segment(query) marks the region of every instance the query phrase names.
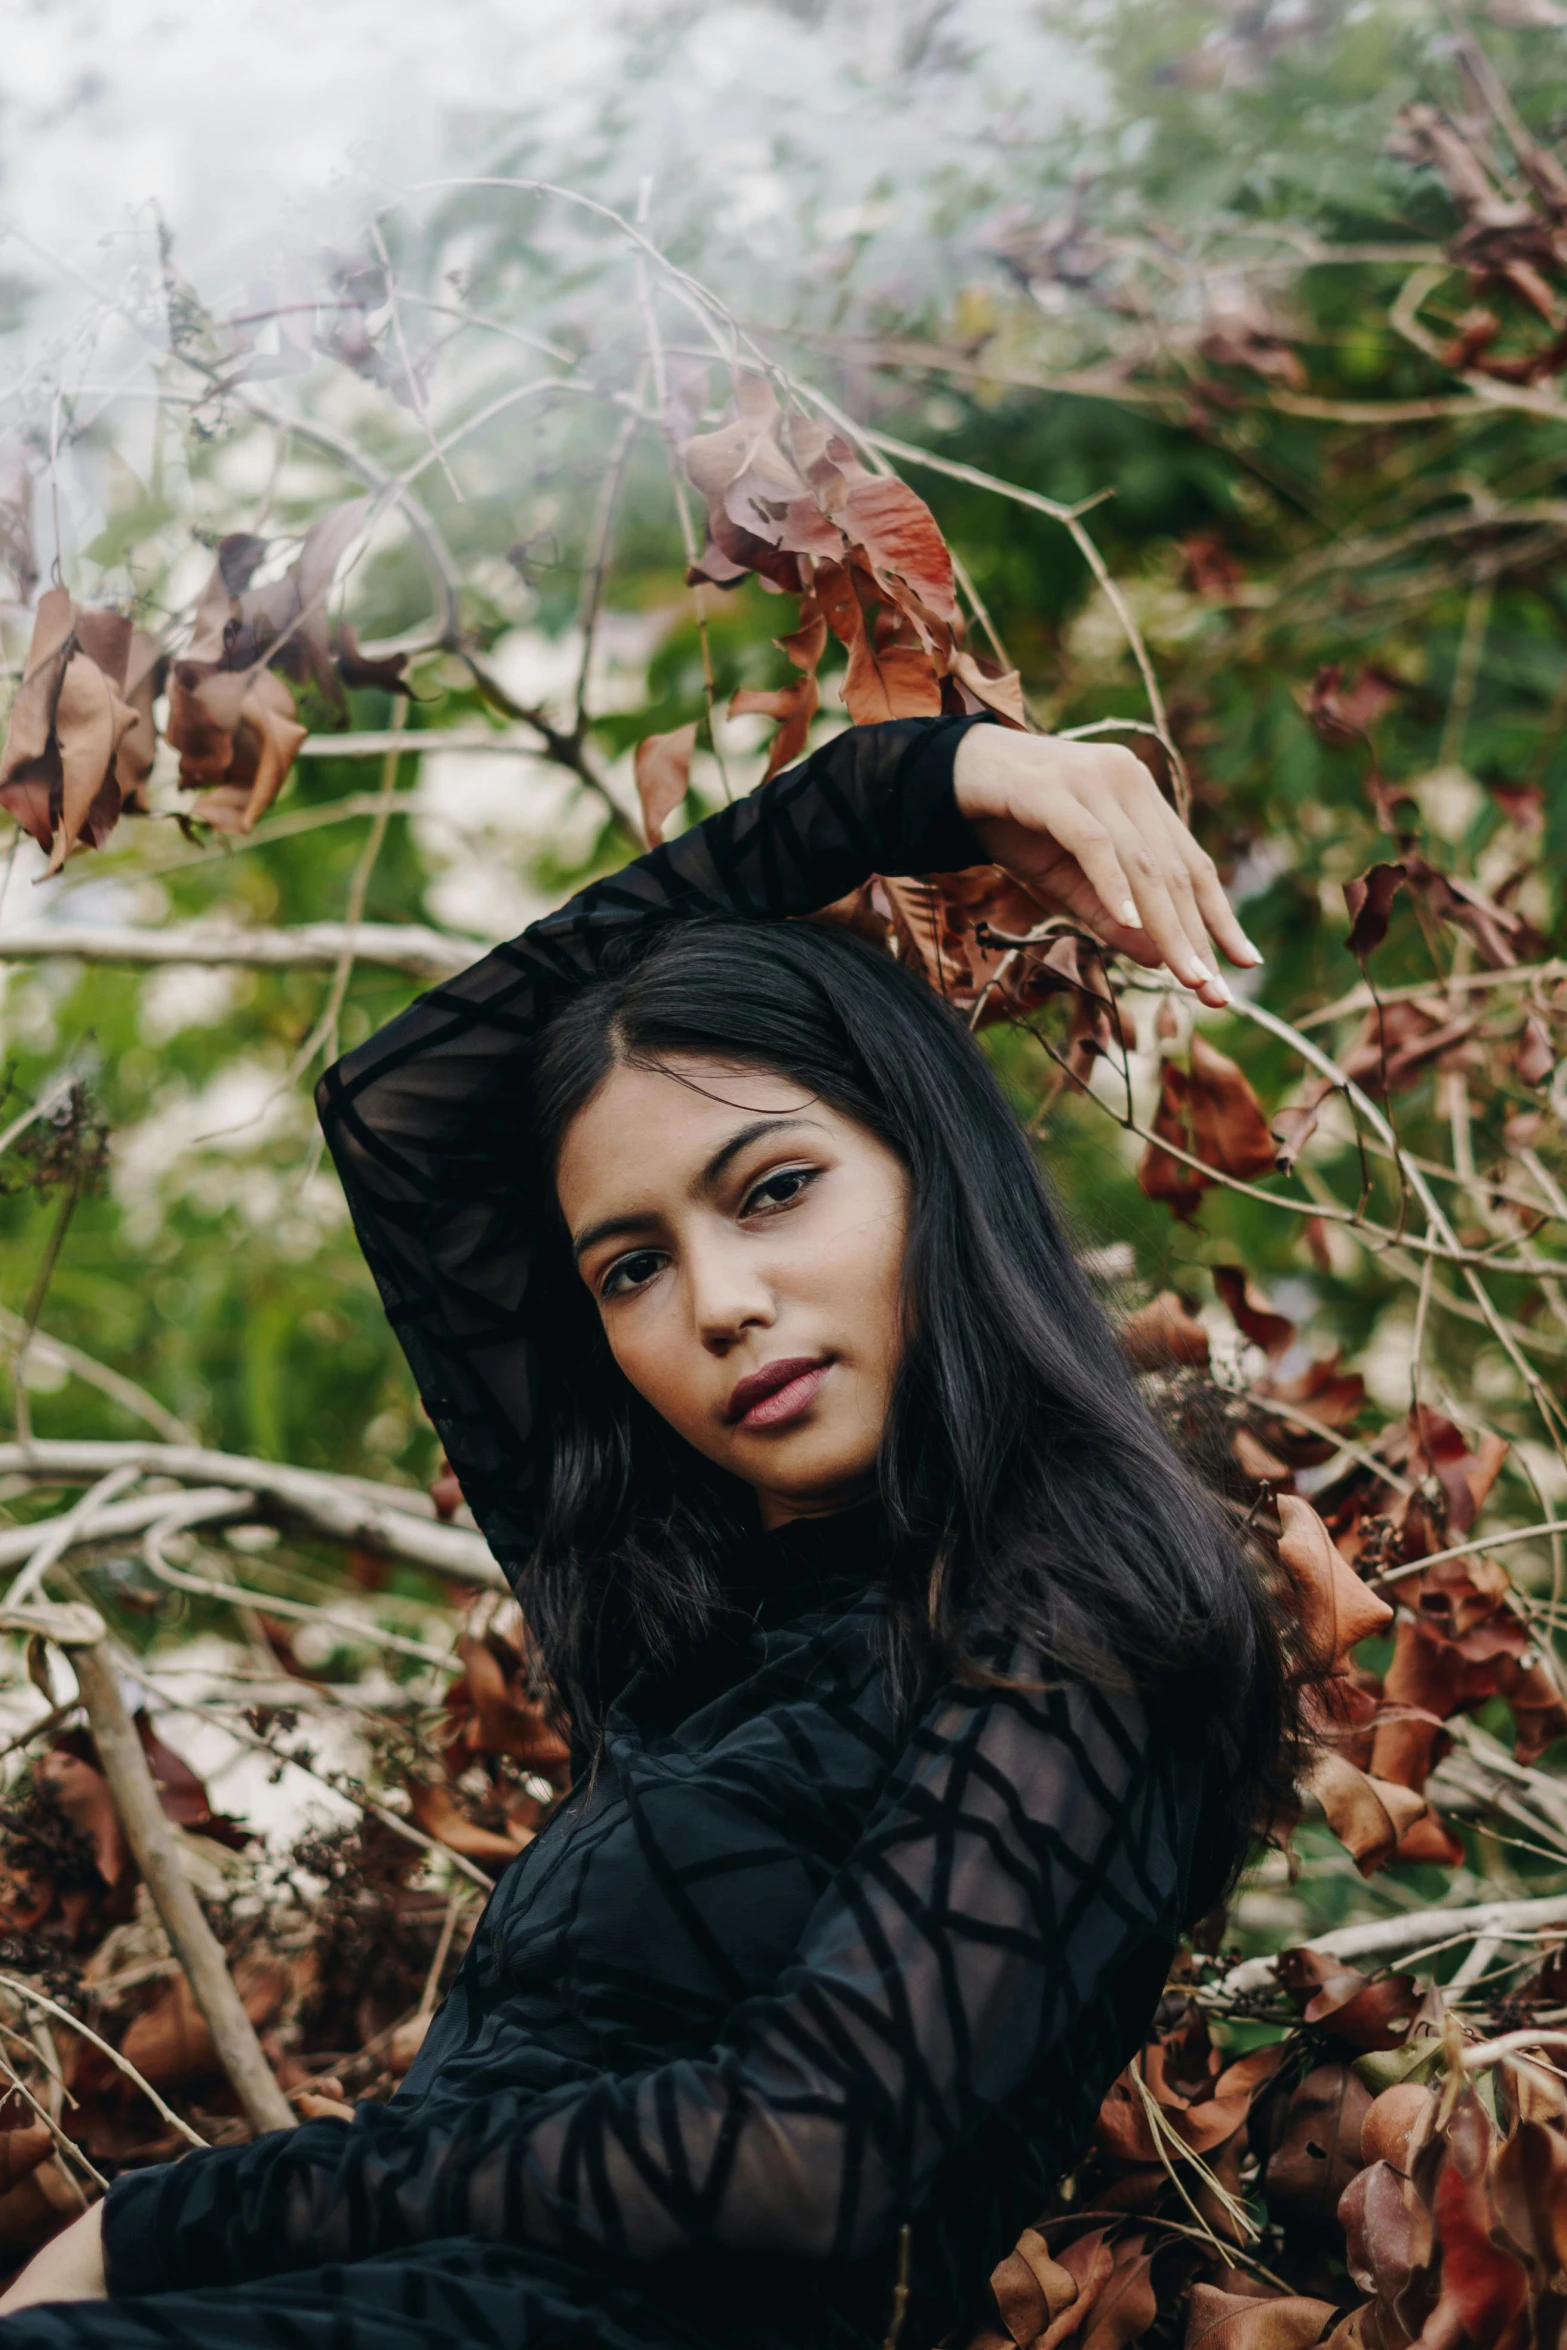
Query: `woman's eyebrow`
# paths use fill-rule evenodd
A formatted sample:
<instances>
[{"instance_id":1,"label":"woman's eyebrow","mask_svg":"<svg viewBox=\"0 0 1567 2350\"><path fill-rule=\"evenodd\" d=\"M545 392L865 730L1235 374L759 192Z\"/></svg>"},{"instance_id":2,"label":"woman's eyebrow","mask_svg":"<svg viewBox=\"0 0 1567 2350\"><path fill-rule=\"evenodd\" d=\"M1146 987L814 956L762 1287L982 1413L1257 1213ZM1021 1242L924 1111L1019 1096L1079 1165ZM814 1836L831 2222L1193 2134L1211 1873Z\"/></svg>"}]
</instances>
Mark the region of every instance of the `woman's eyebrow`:
<instances>
[{"instance_id":1,"label":"woman's eyebrow","mask_svg":"<svg viewBox=\"0 0 1567 2350\"><path fill-rule=\"evenodd\" d=\"M605 1239L634 1236L654 1228L658 1220L652 1211L639 1214L631 1214L603 1219L574 1236L572 1245L574 1258L579 1260L593 1247Z\"/></svg>"},{"instance_id":2,"label":"woman's eyebrow","mask_svg":"<svg viewBox=\"0 0 1567 2350\"><path fill-rule=\"evenodd\" d=\"M771 1133L805 1125L820 1125L820 1121L797 1115L787 1114L755 1120L738 1130L715 1151L692 1182L691 1197L697 1198L710 1193L719 1182L732 1161L751 1143Z\"/></svg>"}]
</instances>

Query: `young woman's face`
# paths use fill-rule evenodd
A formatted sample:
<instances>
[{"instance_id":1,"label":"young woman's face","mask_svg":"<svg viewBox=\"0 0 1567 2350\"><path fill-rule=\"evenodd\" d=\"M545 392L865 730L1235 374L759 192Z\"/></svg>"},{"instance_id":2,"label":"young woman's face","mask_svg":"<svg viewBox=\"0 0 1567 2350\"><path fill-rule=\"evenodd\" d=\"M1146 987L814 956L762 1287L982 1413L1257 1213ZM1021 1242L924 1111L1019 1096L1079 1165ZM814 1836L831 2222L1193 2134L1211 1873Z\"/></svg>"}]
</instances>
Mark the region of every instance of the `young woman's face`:
<instances>
[{"instance_id":1,"label":"young woman's face","mask_svg":"<svg viewBox=\"0 0 1567 2350\"><path fill-rule=\"evenodd\" d=\"M619 1064L568 1127L557 1167L557 1190L581 1276L594 1298L617 1364L644 1399L697 1450L756 1489L765 1525L844 1507L874 1492L876 1456L903 1345L901 1278L907 1225L907 1180L900 1160L868 1131L774 1072L674 1055L658 1071Z\"/></svg>"}]
</instances>

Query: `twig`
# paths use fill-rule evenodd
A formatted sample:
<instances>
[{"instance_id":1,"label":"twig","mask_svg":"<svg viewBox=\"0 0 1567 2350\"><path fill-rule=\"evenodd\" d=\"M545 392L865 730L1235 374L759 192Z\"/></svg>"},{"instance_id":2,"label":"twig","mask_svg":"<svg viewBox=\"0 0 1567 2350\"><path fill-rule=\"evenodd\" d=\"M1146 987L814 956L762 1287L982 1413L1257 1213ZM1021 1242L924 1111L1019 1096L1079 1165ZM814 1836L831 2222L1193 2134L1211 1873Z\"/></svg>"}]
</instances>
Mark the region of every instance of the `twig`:
<instances>
[{"instance_id":1,"label":"twig","mask_svg":"<svg viewBox=\"0 0 1567 2350\"><path fill-rule=\"evenodd\" d=\"M453 976L485 953L488 942L449 935L417 925L363 924L355 935L342 923L322 922L275 928L196 924L155 929L127 924L90 925L61 922L21 926L0 933L0 964L57 960L140 967L180 964L263 969L335 971L350 944L358 961L428 981Z\"/></svg>"},{"instance_id":2,"label":"twig","mask_svg":"<svg viewBox=\"0 0 1567 2350\"><path fill-rule=\"evenodd\" d=\"M427 1496L394 1487L377 1488L365 1481L195 1447L50 1438L29 1445L0 1444L0 1475L21 1473L37 1480L68 1482L95 1477L120 1463L135 1464L144 1474L166 1476L189 1486L226 1486L251 1495L286 1524L295 1523L340 1542L406 1560L453 1580L508 1592L510 1587L480 1535L460 1526L436 1522Z\"/></svg>"},{"instance_id":3,"label":"twig","mask_svg":"<svg viewBox=\"0 0 1567 2350\"><path fill-rule=\"evenodd\" d=\"M36 2098L22 2077L1 2053L0 2067L14 2092L22 2098L53 2138L57 2152L70 2164L77 2165L102 2192L107 2192L109 2182L97 2169L85 2152L64 2130L58 2117Z\"/></svg>"},{"instance_id":4,"label":"twig","mask_svg":"<svg viewBox=\"0 0 1567 2350\"><path fill-rule=\"evenodd\" d=\"M15 1141L35 1123L49 1114L72 1093L78 1081L74 1075L58 1082L47 1090L34 1104L0 1131L0 1155L9 1149ZM4 947L0 944L0 962L4 959Z\"/></svg>"},{"instance_id":5,"label":"twig","mask_svg":"<svg viewBox=\"0 0 1567 2350\"><path fill-rule=\"evenodd\" d=\"M98 2050L147 2097L161 2117L194 2147L204 2149L208 2143L159 2094L134 2065L89 2026L63 2006L24 1981L9 1975L0 1975L0 1988L22 2002L58 2018Z\"/></svg>"},{"instance_id":6,"label":"twig","mask_svg":"<svg viewBox=\"0 0 1567 2350\"><path fill-rule=\"evenodd\" d=\"M223 1946L203 1916L160 1801L105 1642L69 1652L99 1758L136 1863L211 2036L218 2058L253 2129L292 2129L296 2117L270 2068L223 1956Z\"/></svg>"},{"instance_id":7,"label":"twig","mask_svg":"<svg viewBox=\"0 0 1567 2350\"><path fill-rule=\"evenodd\" d=\"M189 1714L214 1726L237 1743L307 1775L364 1816L375 1820L390 1832L458 1872L489 1895L494 1883L476 1863L364 1793L357 1791L337 1775L299 1757L284 1753L246 1725L227 1720L210 1706L172 1691L133 1660L125 1659L122 1668L169 1711ZM300 1685L292 1683L292 1693L297 1693Z\"/></svg>"},{"instance_id":8,"label":"twig","mask_svg":"<svg viewBox=\"0 0 1567 2350\"><path fill-rule=\"evenodd\" d=\"M1425 981L1373 991L1362 982L1327 1005L1302 1016L1295 1025L1300 1032L1323 1026L1350 1014L1370 1010L1378 999L1383 1006L1421 1000L1445 988L1457 988L1467 992L1484 991L1539 979L1547 982L1567 976L1567 959L1553 958L1539 963L1478 970L1446 979Z\"/></svg>"},{"instance_id":9,"label":"twig","mask_svg":"<svg viewBox=\"0 0 1567 2350\"><path fill-rule=\"evenodd\" d=\"M22 1327L12 1362L13 1417L16 1436L24 1443L31 1439L31 1424L26 1382L27 1361L35 1332L64 1243L85 1186L85 1179L79 1163L72 1171L63 1188L45 1249L21 1316Z\"/></svg>"},{"instance_id":10,"label":"twig","mask_svg":"<svg viewBox=\"0 0 1567 2350\"><path fill-rule=\"evenodd\" d=\"M71 1376L96 1389L135 1418L140 1418L168 1442L186 1444L198 1442L195 1432L139 1384L79 1348L39 1329L34 1329L31 1352L37 1358L52 1358ZM25 1328L21 1318L0 1307L0 1344L19 1344Z\"/></svg>"},{"instance_id":11,"label":"twig","mask_svg":"<svg viewBox=\"0 0 1567 2350\"><path fill-rule=\"evenodd\" d=\"M396 279L379 220L372 217L369 228L382 269L392 327L414 411L456 503L464 503L462 491L437 440L431 423L424 390L414 366L404 331Z\"/></svg>"},{"instance_id":12,"label":"twig","mask_svg":"<svg viewBox=\"0 0 1567 2350\"><path fill-rule=\"evenodd\" d=\"M351 879L343 924L344 936L324 1007L317 1022L292 1059L283 1082L291 1088L309 1068L319 1050L328 1064L337 1057L338 1022L354 967L369 884L385 840L398 769L401 742L406 725L407 700L398 703L392 741L384 756L380 792L372 821ZM313 1171L324 1143L318 1129L313 1138L308 1173Z\"/></svg>"},{"instance_id":13,"label":"twig","mask_svg":"<svg viewBox=\"0 0 1567 2350\"><path fill-rule=\"evenodd\" d=\"M670 415L666 360L658 320L657 305L648 270L646 252L639 252L635 263L638 301L644 324L647 358L653 379L661 439L665 450L669 479L688 571L699 561L699 551L687 502L681 460ZM709 742L718 764L726 802L733 798L717 725L715 672L708 621L706 589L700 581L693 581L690 590L697 628ZM650 187L645 180L639 192L639 214L645 215Z\"/></svg>"},{"instance_id":14,"label":"twig","mask_svg":"<svg viewBox=\"0 0 1567 2350\"><path fill-rule=\"evenodd\" d=\"M441 1931L422 1991L417 2011L420 2015L432 2013L438 2001L441 1977L454 1940L459 1918L472 1898L460 1887L454 1889L449 1900Z\"/></svg>"},{"instance_id":15,"label":"twig","mask_svg":"<svg viewBox=\"0 0 1567 2350\"><path fill-rule=\"evenodd\" d=\"M165 1553L165 1541L176 1531L183 1531L184 1521L176 1514L167 1515L146 1531L142 1552L154 1574L173 1588L260 1614L271 1613L292 1620L319 1624L351 1641L377 1646L448 1672L454 1665L453 1655L381 1627L338 1615L319 1606L191 1574L171 1564Z\"/></svg>"},{"instance_id":16,"label":"twig","mask_svg":"<svg viewBox=\"0 0 1567 2350\"><path fill-rule=\"evenodd\" d=\"M1367 1579L1370 1589L1381 1589L1423 1573L1433 1566L1455 1558L1476 1555L1522 1541L1567 1533L1567 1519L1550 1519L1524 1527L1507 1529L1455 1545L1387 1570Z\"/></svg>"},{"instance_id":17,"label":"twig","mask_svg":"<svg viewBox=\"0 0 1567 2350\"><path fill-rule=\"evenodd\" d=\"M1547 1433L1559 1455L1567 1462L1562 1439L1567 1419L1520 1348L1475 1271L1471 1268L1427 1179L1403 1156L1391 1123L1347 1073L1315 1043L1265 1007L1238 997L1233 1007L1238 1016L1261 1026L1300 1053L1312 1066L1342 1089L1358 1113L1395 1155L1401 1175L1420 1202L1429 1224L1442 1243L1444 1251L1463 1267L1464 1278L1489 1327L1527 1387ZM1405 1246L1418 1245L1406 1235Z\"/></svg>"},{"instance_id":18,"label":"twig","mask_svg":"<svg viewBox=\"0 0 1567 2350\"><path fill-rule=\"evenodd\" d=\"M922 466L975 487L981 487L1048 516L1067 530L1116 616L1137 667L1158 737L1170 762L1173 794L1178 813L1186 820L1190 817L1190 785L1182 756L1170 730L1167 711L1150 656L1133 614L1098 548L1080 520L1085 505L1068 506L974 468L882 434L863 429L856 435L900 461Z\"/></svg>"},{"instance_id":19,"label":"twig","mask_svg":"<svg viewBox=\"0 0 1567 2350\"><path fill-rule=\"evenodd\" d=\"M280 2089L229 1973L224 1954L197 1901L157 1795L145 1754L125 1704L106 1641L74 1649L71 1657L96 1749L129 1845L212 2038L217 2057L253 2127L259 2132L292 2127L297 2119Z\"/></svg>"},{"instance_id":20,"label":"twig","mask_svg":"<svg viewBox=\"0 0 1567 2350\"><path fill-rule=\"evenodd\" d=\"M149 1525L170 1515L171 1495L164 1491L96 1505L88 1516L79 1507L52 1518L0 1530L0 1569L26 1564L52 1529L71 1519L70 1531L56 1556L69 1549L141 1533ZM239 1488L215 1487L190 1490L182 1498L182 1525L254 1516L256 1504L254 1495Z\"/></svg>"},{"instance_id":21,"label":"twig","mask_svg":"<svg viewBox=\"0 0 1567 2350\"><path fill-rule=\"evenodd\" d=\"M588 722L587 702L597 621L600 613L617 505L624 471L640 422L636 413L629 413L623 418L607 461L592 529L590 558L586 569L578 613L581 650L574 700L574 731L579 738L586 733Z\"/></svg>"},{"instance_id":22,"label":"twig","mask_svg":"<svg viewBox=\"0 0 1567 2350\"><path fill-rule=\"evenodd\" d=\"M38 1538L23 1569L6 1595L6 1605L13 1610L24 1607L38 1594L49 1571L79 1537L82 1528L97 1510L110 1504L142 1474L134 1464L120 1464L111 1468L68 1510L36 1529Z\"/></svg>"},{"instance_id":23,"label":"twig","mask_svg":"<svg viewBox=\"0 0 1567 2350\"><path fill-rule=\"evenodd\" d=\"M1402 1913L1397 1917L1358 1922L1313 1936L1308 1947L1323 1954L1352 1960L1387 1959L1418 1947L1434 1933L1444 1933L1455 1940L1473 1935L1560 1924L1567 1929L1567 1892L1553 1896ZM1199 1995L1205 2000L1226 2004L1273 1988L1278 1953L1244 1961Z\"/></svg>"}]
</instances>

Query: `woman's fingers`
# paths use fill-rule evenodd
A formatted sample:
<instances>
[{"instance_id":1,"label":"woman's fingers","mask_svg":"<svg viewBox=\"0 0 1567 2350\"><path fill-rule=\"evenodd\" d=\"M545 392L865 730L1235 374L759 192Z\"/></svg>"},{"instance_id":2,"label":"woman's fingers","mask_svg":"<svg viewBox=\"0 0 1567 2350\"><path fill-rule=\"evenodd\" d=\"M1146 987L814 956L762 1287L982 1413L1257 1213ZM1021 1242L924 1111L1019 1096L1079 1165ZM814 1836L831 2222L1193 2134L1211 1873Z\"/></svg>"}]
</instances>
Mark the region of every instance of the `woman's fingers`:
<instances>
[{"instance_id":1,"label":"woman's fingers","mask_svg":"<svg viewBox=\"0 0 1567 2350\"><path fill-rule=\"evenodd\" d=\"M1109 827L1073 794L1061 794L1060 804L1052 810L1047 837L1074 859L1098 900L1100 921L1128 934L1142 928L1130 878ZM1020 861L1027 879L1027 841Z\"/></svg>"},{"instance_id":2,"label":"woman's fingers","mask_svg":"<svg viewBox=\"0 0 1567 2350\"><path fill-rule=\"evenodd\" d=\"M1191 884L1199 910L1210 932L1228 958L1240 967L1255 967L1263 961L1263 955L1243 929L1228 900L1211 857L1201 850L1183 825L1181 832Z\"/></svg>"},{"instance_id":3,"label":"woman's fingers","mask_svg":"<svg viewBox=\"0 0 1567 2350\"><path fill-rule=\"evenodd\" d=\"M1179 980L1217 1006L1231 999L1218 970L1218 947L1235 963L1252 967L1262 959L1231 911L1215 869L1169 806L1144 764L1123 747L1060 741L988 727L973 730L961 743L955 779L959 808L977 828L991 855L1017 873L1045 902L1066 906L1117 950L1151 966L1163 962Z\"/></svg>"},{"instance_id":4,"label":"woman's fingers","mask_svg":"<svg viewBox=\"0 0 1567 2350\"><path fill-rule=\"evenodd\" d=\"M1123 794L1106 794L1105 819L1122 864L1133 876L1133 894L1142 929L1150 934L1163 960L1177 978L1217 1005L1229 1001L1229 991L1218 972L1218 957L1195 903L1183 849L1184 829L1172 818L1148 780L1146 789L1133 783Z\"/></svg>"}]
</instances>

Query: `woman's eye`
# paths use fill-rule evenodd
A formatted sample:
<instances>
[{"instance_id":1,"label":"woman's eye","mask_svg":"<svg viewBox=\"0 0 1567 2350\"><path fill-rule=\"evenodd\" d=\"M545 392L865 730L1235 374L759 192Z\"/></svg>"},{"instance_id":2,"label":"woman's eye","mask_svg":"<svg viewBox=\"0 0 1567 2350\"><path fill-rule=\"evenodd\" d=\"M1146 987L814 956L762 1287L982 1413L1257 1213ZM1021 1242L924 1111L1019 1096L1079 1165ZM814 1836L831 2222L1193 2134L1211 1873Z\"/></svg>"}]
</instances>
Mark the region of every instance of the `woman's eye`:
<instances>
[{"instance_id":1,"label":"woman's eye","mask_svg":"<svg viewBox=\"0 0 1567 2350\"><path fill-rule=\"evenodd\" d=\"M806 1166L776 1170L755 1185L746 1196L741 1212L745 1216L768 1208L788 1205L814 1180L817 1170Z\"/></svg>"},{"instance_id":2,"label":"woman's eye","mask_svg":"<svg viewBox=\"0 0 1567 2350\"><path fill-rule=\"evenodd\" d=\"M630 1294L642 1287L658 1272L664 1260L660 1251L642 1250L631 1253L615 1262L604 1275L599 1290L601 1298Z\"/></svg>"}]
</instances>

